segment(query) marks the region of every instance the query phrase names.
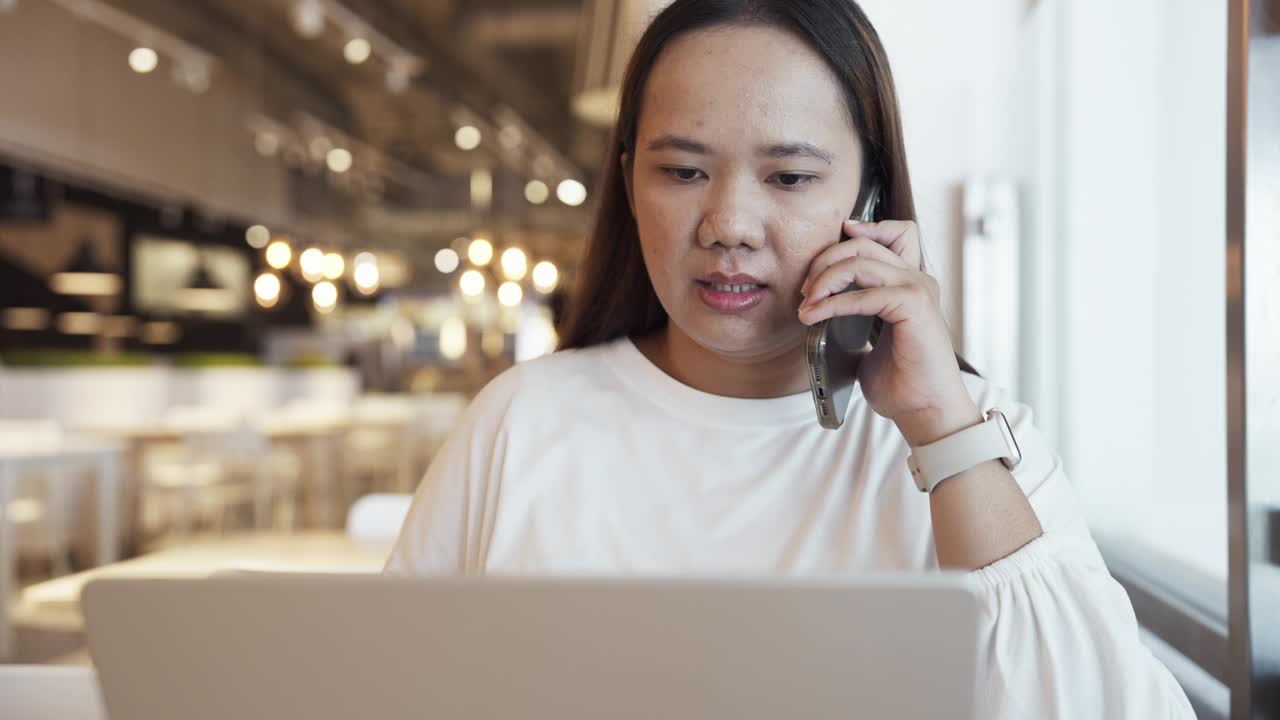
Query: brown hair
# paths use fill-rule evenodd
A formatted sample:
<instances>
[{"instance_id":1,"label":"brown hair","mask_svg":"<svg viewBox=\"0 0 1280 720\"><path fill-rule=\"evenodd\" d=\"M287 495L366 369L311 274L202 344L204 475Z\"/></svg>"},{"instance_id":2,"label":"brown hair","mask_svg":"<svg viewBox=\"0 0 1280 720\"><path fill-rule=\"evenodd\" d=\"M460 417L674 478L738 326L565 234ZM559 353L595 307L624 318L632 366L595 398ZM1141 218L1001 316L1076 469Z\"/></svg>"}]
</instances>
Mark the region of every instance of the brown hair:
<instances>
[{"instance_id":1,"label":"brown hair","mask_svg":"<svg viewBox=\"0 0 1280 720\"><path fill-rule=\"evenodd\" d=\"M623 152L633 156L643 95L648 78L662 50L676 38L696 30L735 24L767 25L788 31L806 41L827 63L841 87L853 123L862 144L864 163L863 193L874 182L882 188L875 219L916 220L896 93L886 54L874 28L854 0L676 0L652 20L633 53L621 87L620 112L606 153L595 218L585 258L579 270L577 288L560 333L560 349L584 348L627 336L644 336L663 328L669 320L648 276L619 158ZM977 373L957 356L961 369Z\"/></svg>"}]
</instances>

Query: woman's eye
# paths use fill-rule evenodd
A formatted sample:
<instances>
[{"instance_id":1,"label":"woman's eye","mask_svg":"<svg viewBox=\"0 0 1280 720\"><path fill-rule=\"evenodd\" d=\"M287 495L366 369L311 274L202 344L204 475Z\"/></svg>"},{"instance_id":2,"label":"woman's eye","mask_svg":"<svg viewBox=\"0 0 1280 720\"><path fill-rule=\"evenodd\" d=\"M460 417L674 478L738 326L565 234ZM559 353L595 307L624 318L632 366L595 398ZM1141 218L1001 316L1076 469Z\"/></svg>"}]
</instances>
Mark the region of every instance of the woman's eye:
<instances>
[{"instance_id":1,"label":"woman's eye","mask_svg":"<svg viewBox=\"0 0 1280 720\"><path fill-rule=\"evenodd\" d=\"M701 171L694 168L682 167L665 167L661 169L673 178L681 182L691 182L698 179L701 175Z\"/></svg>"},{"instance_id":2,"label":"woman's eye","mask_svg":"<svg viewBox=\"0 0 1280 720\"><path fill-rule=\"evenodd\" d=\"M775 176L777 184L785 188L795 188L800 187L816 180L816 176L796 173L780 173Z\"/></svg>"}]
</instances>

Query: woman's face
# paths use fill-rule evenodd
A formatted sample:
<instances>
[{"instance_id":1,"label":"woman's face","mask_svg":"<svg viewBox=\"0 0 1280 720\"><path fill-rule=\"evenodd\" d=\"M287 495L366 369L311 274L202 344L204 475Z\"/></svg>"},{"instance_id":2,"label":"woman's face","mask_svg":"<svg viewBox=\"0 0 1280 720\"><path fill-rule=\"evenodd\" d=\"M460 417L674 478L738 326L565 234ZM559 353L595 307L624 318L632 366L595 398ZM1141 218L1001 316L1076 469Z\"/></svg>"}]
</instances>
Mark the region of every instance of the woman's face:
<instances>
[{"instance_id":1,"label":"woman's face","mask_svg":"<svg viewBox=\"0 0 1280 720\"><path fill-rule=\"evenodd\" d=\"M805 327L797 318L800 288L813 257L840 238L841 222L851 215L861 176L861 149L840 89L821 57L785 31L761 26L734 26L689 33L667 47L659 57L645 88L630 179L633 207L648 273L658 296L671 319L670 333L681 333L696 344L723 357L744 360L773 358L792 351L803 341Z\"/></svg>"}]
</instances>

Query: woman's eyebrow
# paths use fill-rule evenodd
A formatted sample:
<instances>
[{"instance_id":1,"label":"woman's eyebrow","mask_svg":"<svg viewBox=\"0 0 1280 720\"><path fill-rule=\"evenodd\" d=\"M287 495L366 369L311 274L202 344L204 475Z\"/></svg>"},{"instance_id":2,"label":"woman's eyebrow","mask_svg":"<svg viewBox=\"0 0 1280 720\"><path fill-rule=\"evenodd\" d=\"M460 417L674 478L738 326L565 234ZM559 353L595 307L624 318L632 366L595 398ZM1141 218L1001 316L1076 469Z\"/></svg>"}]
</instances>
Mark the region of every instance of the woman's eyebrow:
<instances>
[{"instance_id":1,"label":"woman's eyebrow","mask_svg":"<svg viewBox=\"0 0 1280 720\"><path fill-rule=\"evenodd\" d=\"M757 155L774 159L784 159L798 157L810 157L821 161L829 165L833 163L834 155L811 143L805 142L787 142L757 147ZM690 138L671 134L667 134L654 139L645 146L648 151L675 150L700 155L711 155L714 151L707 145Z\"/></svg>"},{"instance_id":2,"label":"woman's eyebrow","mask_svg":"<svg viewBox=\"0 0 1280 720\"><path fill-rule=\"evenodd\" d=\"M702 155L708 155L712 154L709 146L689 138L675 135L667 134L654 139L646 147L648 151L675 150Z\"/></svg>"},{"instance_id":3,"label":"woman's eyebrow","mask_svg":"<svg viewBox=\"0 0 1280 720\"><path fill-rule=\"evenodd\" d=\"M813 144L806 142L789 142L760 147L757 151L758 155L775 159L784 159L796 157L810 157L824 162L829 165L833 163L833 155Z\"/></svg>"}]
</instances>

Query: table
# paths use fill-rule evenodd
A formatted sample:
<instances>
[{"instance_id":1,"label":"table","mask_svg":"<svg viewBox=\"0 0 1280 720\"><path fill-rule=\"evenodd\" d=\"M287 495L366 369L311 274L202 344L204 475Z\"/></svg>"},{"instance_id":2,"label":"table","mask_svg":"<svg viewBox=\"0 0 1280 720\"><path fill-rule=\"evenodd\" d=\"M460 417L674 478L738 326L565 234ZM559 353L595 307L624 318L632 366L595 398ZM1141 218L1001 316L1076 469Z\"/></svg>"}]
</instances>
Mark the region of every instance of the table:
<instances>
[{"instance_id":1,"label":"table","mask_svg":"<svg viewBox=\"0 0 1280 720\"><path fill-rule=\"evenodd\" d=\"M14 448L0 448L0 660L12 657L14 639L9 611L9 601L16 582L15 534L7 511L16 494L16 485L20 472L47 469L54 474L54 482L65 482L68 471L73 468L87 466L94 467L97 483L95 493L97 502L96 527L97 562L101 565L112 564L119 556L120 447L114 443L81 441L68 441L52 447L25 450Z\"/></svg>"},{"instance_id":2,"label":"table","mask_svg":"<svg viewBox=\"0 0 1280 720\"><path fill-rule=\"evenodd\" d=\"M80 591L88 581L98 578L144 577L149 578L181 578L206 577L223 570L249 570L279 572L354 573L380 573L391 550L392 542L359 542L348 539L342 532L314 531L295 533L255 533L182 544L129 560L32 585L22 592L17 612L26 620L45 627L66 631L83 631L83 621L79 609Z\"/></svg>"}]
</instances>

